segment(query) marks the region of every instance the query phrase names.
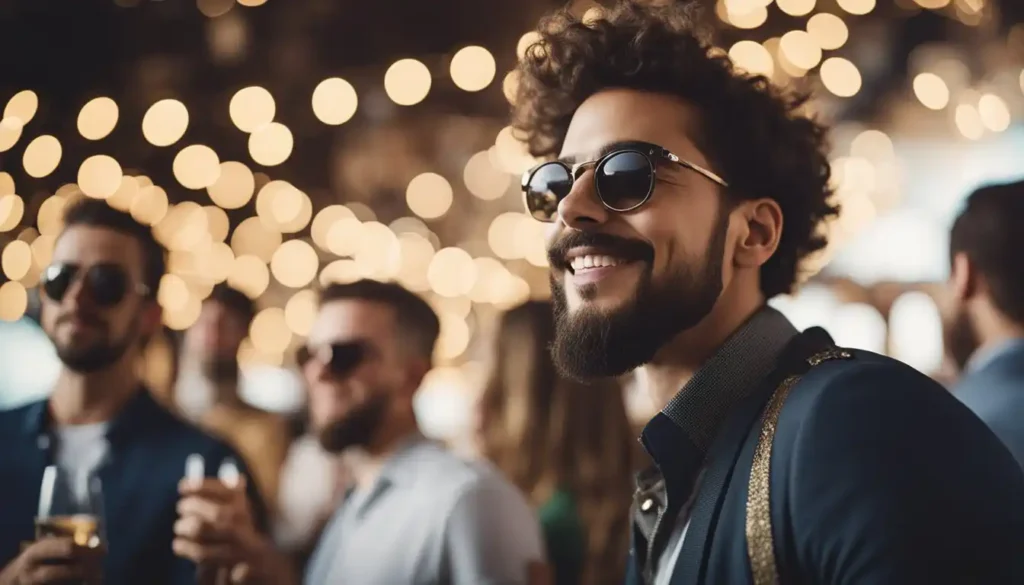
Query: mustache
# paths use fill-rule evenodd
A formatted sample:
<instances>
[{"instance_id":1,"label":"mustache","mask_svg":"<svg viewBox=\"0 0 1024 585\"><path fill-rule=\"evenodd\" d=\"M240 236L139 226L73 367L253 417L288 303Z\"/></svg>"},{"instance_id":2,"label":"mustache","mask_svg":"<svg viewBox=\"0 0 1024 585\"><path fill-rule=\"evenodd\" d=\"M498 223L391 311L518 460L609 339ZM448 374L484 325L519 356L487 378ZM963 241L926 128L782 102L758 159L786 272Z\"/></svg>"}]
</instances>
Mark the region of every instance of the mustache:
<instances>
[{"instance_id":1,"label":"mustache","mask_svg":"<svg viewBox=\"0 0 1024 585\"><path fill-rule=\"evenodd\" d=\"M84 313L67 313L58 317L55 322L58 325L77 320L88 325L98 327L104 327L105 323L101 320L91 315Z\"/></svg>"},{"instance_id":2,"label":"mustache","mask_svg":"<svg viewBox=\"0 0 1024 585\"><path fill-rule=\"evenodd\" d=\"M629 260L639 260L649 262L653 260L654 250L650 245L642 241L612 235L604 233L574 230L568 232L552 244L548 250L548 259L551 266L563 270L569 267L567 255L571 249L579 247L592 247L609 254Z\"/></svg>"}]
</instances>

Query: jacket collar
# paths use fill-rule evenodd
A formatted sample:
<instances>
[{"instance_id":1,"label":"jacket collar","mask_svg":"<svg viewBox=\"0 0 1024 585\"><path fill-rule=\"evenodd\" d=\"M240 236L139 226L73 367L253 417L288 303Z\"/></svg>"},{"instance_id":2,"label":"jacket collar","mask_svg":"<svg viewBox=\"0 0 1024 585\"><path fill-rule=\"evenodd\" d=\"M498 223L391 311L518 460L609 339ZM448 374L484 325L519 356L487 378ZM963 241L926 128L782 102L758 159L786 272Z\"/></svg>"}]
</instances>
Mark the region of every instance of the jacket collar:
<instances>
[{"instance_id":1,"label":"jacket collar","mask_svg":"<svg viewBox=\"0 0 1024 585\"><path fill-rule=\"evenodd\" d=\"M141 386L109 423L106 434L107 439L114 445L147 432L172 419L172 415L157 403L145 386ZM30 404L25 411L22 429L27 436L48 436L52 429L53 424L49 398Z\"/></svg>"}]
</instances>

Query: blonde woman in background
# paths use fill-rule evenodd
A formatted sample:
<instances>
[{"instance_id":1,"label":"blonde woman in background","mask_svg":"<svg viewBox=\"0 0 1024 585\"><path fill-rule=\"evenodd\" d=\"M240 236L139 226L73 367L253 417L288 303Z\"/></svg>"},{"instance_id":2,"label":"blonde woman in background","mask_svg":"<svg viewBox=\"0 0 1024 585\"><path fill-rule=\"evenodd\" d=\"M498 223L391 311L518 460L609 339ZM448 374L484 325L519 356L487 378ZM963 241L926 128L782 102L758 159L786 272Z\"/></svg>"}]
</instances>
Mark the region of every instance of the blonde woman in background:
<instances>
[{"instance_id":1,"label":"blonde woman in background","mask_svg":"<svg viewBox=\"0 0 1024 585\"><path fill-rule=\"evenodd\" d=\"M584 385L559 377L547 351L555 335L551 304L532 300L505 313L501 318L492 370L480 402L477 429L481 452L527 495L538 512L557 585L621 583L628 549L629 515L633 471L632 456L635 437L629 425L623 394L618 384Z\"/></svg>"}]
</instances>

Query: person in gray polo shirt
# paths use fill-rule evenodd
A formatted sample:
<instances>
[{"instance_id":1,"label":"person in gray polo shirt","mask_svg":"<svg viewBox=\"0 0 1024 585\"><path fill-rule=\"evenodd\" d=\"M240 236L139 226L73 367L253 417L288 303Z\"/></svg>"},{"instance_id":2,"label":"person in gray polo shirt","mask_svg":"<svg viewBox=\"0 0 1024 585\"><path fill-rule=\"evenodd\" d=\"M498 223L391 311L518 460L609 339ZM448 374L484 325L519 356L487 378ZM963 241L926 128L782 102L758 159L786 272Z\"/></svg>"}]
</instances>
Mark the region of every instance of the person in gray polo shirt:
<instances>
[{"instance_id":1,"label":"person in gray polo shirt","mask_svg":"<svg viewBox=\"0 0 1024 585\"><path fill-rule=\"evenodd\" d=\"M467 585L534 585L548 580L539 523L523 495L487 463L465 461L420 433L413 408L413 397L432 364L433 351L439 332L439 318L424 300L397 284L365 280L328 286L322 293L320 307L305 348L299 351L299 362L309 387L310 420L326 450L347 457L356 482L324 530L303 579L306 585L350 584L367 585L436 584ZM297 580L283 574L278 554L252 536L245 521L217 522L216 508L222 510L218 518L237 518L244 506L235 490L234 495L205 493L203 505L186 504L182 507L193 511L181 537L199 545L209 543L207 550L226 559L237 582L287 584ZM234 554L224 554L224 542L235 542Z\"/></svg>"}]
</instances>

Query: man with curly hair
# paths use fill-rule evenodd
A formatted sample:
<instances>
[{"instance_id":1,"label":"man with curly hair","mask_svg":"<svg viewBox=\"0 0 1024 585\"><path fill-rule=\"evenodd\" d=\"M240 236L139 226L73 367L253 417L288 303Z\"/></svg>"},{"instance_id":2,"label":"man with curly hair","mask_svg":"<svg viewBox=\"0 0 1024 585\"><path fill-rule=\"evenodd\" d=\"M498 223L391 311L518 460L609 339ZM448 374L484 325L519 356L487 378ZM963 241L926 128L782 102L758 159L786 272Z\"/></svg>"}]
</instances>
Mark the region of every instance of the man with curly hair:
<instances>
[{"instance_id":1,"label":"man with curly hair","mask_svg":"<svg viewBox=\"0 0 1024 585\"><path fill-rule=\"evenodd\" d=\"M800 262L826 246L822 225L839 211L832 203L825 128L802 112L807 97L782 92L763 77L743 74L701 32L693 10L681 1L658 7L625 0L585 23L562 11L541 23L539 40L522 59L513 123L534 155L549 160L523 175L523 192L529 214L551 224L548 246L558 332L552 355L563 373L583 380L633 372L662 410L646 426L640 439L657 465L638 477L628 583L647 585L777 583L884 585L1024 582L1024 475L987 427L931 379L888 357L837 347L820 327L800 332L766 300L794 289Z\"/></svg>"}]
</instances>

